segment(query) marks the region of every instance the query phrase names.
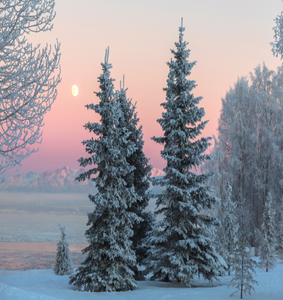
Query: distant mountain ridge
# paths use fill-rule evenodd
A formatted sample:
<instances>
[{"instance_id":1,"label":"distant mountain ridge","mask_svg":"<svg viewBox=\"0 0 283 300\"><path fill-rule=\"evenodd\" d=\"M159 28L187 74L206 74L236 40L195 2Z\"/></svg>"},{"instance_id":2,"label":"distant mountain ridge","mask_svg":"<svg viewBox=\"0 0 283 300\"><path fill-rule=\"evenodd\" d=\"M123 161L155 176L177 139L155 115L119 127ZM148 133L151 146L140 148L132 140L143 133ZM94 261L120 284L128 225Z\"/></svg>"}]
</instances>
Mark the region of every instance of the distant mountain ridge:
<instances>
[{"instance_id":1,"label":"distant mountain ridge","mask_svg":"<svg viewBox=\"0 0 283 300\"><path fill-rule=\"evenodd\" d=\"M84 169L75 170L67 166L63 167L54 171L47 171L41 174L38 174L33 172L29 172L22 175L17 175L7 178L5 182L0 183L0 191L23 192L52 192L50 193L59 192L79 192L94 191L95 187L94 183L90 180L83 181L79 182L74 179L84 172Z\"/></svg>"},{"instance_id":2,"label":"distant mountain ridge","mask_svg":"<svg viewBox=\"0 0 283 300\"><path fill-rule=\"evenodd\" d=\"M83 192L95 192L95 184L91 180L87 180L79 182L74 179L84 172L82 168L78 170L72 169L68 166L64 166L63 168L52 171L47 171L41 174L30 172L26 173L22 175L17 175L7 178L5 182L0 183L0 191L19 192L38 192L53 193L76 192L78 193ZM158 176L164 175L164 172L158 169L153 168L151 173L153 177Z\"/></svg>"},{"instance_id":3,"label":"distant mountain ridge","mask_svg":"<svg viewBox=\"0 0 283 300\"><path fill-rule=\"evenodd\" d=\"M152 177L163 176L165 174L164 171L161 170L156 168L152 168L151 175Z\"/></svg>"}]
</instances>

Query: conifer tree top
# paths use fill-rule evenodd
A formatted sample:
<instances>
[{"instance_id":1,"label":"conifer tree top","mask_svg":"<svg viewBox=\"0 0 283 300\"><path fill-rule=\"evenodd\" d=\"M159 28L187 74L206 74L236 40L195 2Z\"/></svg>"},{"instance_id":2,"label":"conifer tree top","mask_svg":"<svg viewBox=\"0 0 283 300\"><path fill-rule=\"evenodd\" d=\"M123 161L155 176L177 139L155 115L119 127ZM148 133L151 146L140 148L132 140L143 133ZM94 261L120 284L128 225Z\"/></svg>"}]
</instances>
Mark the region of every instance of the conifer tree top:
<instances>
[{"instance_id":1,"label":"conifer tree top","mask_svg":"<svg viewBox=\"0 0 283 300\"><path fill-rule=\"evenodd\" d=\"M188 43L183 40L183 33L185 29L182 22L179 31L179 40L175 45L177 49L171 51L174 57L171 61L167 63L169 67L169 72L167 82L167 87L163 89L166 93L166 101L160 104L165 108L161 118L156 121L161 125L164 132L164 137L152 137L158 143L165 144L165 148L162 152L162 157L169 162L166 166L178 165L178 159L183 161L183 170L188 170L201 164L205 160L210 159L210 155L200 155L208 149L210 137L197 140L196 137L200 134L208 121L202 121L202 118L205 114L204 109L197 106L203 97L195 97L192 92L196 85L195 81L186 78L190 75L192 67L196 64L196 61L192 62L187 61L191 50L186 49ZM174 161L170 158L175 157Z\"/></svg>"},{"instance_id":2,"label":"conifer tree top","mask_svg":"<svg viewBox=\"0 0 283 300\"><path fill-rule=\"evenodd\" d=\"M101 63L102 67L103 73L98 79L98 81L100 84L100 86L101 92L94 92L101 100L102 102L110 100L114 93L113 91L114 87L113 82L116 79L112 79L110 76L110 69L112 68L112 64L111 64L108 62L109 58L109 46L105 51L105 55L104 64L103 62Z\"/></svg>"}]
</instances>

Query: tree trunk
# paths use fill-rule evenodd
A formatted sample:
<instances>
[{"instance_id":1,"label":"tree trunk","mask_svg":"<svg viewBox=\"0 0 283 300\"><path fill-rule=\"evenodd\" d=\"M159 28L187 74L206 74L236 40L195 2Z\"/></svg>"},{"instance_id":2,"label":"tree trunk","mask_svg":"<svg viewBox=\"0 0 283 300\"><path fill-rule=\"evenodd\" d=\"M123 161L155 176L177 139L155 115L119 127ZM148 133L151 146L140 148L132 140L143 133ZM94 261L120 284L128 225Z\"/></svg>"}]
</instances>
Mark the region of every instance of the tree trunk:
<instances>
[{"instance_id":1,"label":"tree trunk","mask_svg":"<svg viewBox=\"0 0 283 300\"><path fill-rule=\"evenodd\" d=\"M245 180L246 164L246 158L244 152L242 155L242 193L244 200L245 198ZM245 143L244 144L245 146Z\"/></svg>"},{"instance_id":2,"label":"tree trunk","mask_svg":"<svg viewBox=\"0 0 283 300\"><path fill-rule=\"evenodd\" d=\"M260 219L261 203L261 195L260 190L258 194L258 198L257 213L257 228L260 229Z\"/></svg>"},{"instance_id":3,"label":"tree trunk","mask_svg":"<svg viewBox=\"0 0 283 300\"><path fill-rule=\"evenodd\" d=\"M169 278L168 274L167 274L164 279L164 282L169 282L170 281Z\"/></svg>"}]
</instances>

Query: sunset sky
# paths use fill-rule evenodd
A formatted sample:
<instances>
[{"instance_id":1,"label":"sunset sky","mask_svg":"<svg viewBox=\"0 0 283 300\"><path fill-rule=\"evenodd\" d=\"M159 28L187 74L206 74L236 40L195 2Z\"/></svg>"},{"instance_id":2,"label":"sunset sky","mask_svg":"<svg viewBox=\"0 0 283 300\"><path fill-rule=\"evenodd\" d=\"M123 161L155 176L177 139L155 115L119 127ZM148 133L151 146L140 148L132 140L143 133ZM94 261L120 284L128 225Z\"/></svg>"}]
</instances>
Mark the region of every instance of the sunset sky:
<instances>
[{"instance_id":1,"label":"sunset sky","mask_svg":"<svg viewBox=\"0 0 283 300\"><path fill-rule=\"evenodd\" d=\"M169 68L166 64L172 56L170 50L178 40L178 30L183 16L185 29L184 38L189 43L188 47L191 51L189 61L197 61L189 79L195 80L198 86L193 92L195 96L203 96L200 106L204 107L206 114L203 120L209 120L203 136L217 135L217 125L221 107L221 99L236 81L238 76L248 76L256 66L264 61L268 68L275 70L282 62L272 55L270 43L273 39L274 18L283 10L282 0L174 0L118 0L56 0L57 15L54 21L54 28L51 32L28 36L29 41L35 44L55 43L57 37L61 44L61 71L62 81L58 87L58 96L50 111L45 117L45 125L43 129L43 140L39 147L39 151L23 161L20 174L31 171L39 173L68 166L78 169L79 165L77 161L81 156L86 157L86 153L81 141L92 137L83 127L84 123L99 121L99 116L93 111L88 111L84 106L90 103L98 103L98 99L92 91L99 91L97 78L101 73L101 62L104 58L105 49L110 46L109 62L114 66L111 72L112 78L116 79L115 88L119 88L119 83L125 73L125 85L128 89L127 96L137 103L137 110L143 130L145 143L144 150L152 165L161 169L165 166L165 162L160 156L161 147L149 138L162 135L161 127L156 121L161 115L162 109L159 104L165 100L165 92L161 89L165 87ZM79 87L78 97L72 97L71 88L74 83ZM7 172L8 176L16 174L15 169Z\"/></svg>"}]
</instances>

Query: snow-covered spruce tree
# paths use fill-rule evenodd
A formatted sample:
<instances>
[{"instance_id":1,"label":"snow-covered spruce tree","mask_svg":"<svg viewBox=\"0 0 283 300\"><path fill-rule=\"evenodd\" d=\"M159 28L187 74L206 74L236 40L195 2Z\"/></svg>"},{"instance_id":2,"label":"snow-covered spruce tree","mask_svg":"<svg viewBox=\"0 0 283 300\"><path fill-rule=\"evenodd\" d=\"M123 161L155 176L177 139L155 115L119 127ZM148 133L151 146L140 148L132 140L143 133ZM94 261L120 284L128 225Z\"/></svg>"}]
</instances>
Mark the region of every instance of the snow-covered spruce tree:
<instances>
[{"instance_id":1,"label":"snow-covered spruce tree","mask_svg":"<svg viewBox=\"0 0 283 300\"><path fill-rule=\"evenodd\" d=\"M260 247L260 256L259 267L263 269L266 269L266 273L269 270L274 268L276 264L276 256L275 258L276 253L275 249L276 245L276 240L274 226L274 217L275 213L273 209L272 208L272 197L270 192L269 192L266 200L263 212L263 222L261 227L262 235L262 243Z\"/></svg>"},{"instance_id":2,"label":"snow-covered spruce tree","mask_svg":"<svg viewBox=\"0 0 283 300\"><path fill-rule=\"evenodd\" d=\"M202 174L198 175L190 171L212 157L203 154L209 145L209 138L195 139L204 128L207 121L203 122L201 120L205 113L203 108L197 106L202 97L195 98L191 91L196 87L195 82L187 79L195 62L188 62L189 50L185 49L188 43L183 40L183 33L185 29L182 25L179 29L179 42L175 43L177 50L171 50L175 59L167 63L170 69L167 81L166 96L166 102L161 104L165 110L162 114L162 118L157 120L164 132L164 136L151 138L156 142L165 145L160 155L167 161L167 165L164 169L165 176L153 179L153 185L160 185L165 187L165 191L157 195L157 204L159 208L155 213L164 215L164 219L152 230L146 240L150 247L149 256L146 261L147 272L153 272L152 279L160 279L165 281L174 280L190 286L197 274L202 274L204 278L211 281L222 273L223 269L227 267L224 260L216 252L210 227L220 224L219 220L204 213L204 209L212 209L217 199L209 195L210 187L203 185L212 174Z\"/></svg>"},{"instance_id":3,"label":"snow-covered spruce tree","mask_svg":"<svg viewBox=\"0 0 283 300\"><path fill-rule=\"evenodd\" d=\"M73 269L70 252L69 248L69 244L67 240L66 230L66 226L62 228L61 224L58 224L60 228L61 234L61 241L58 242L57 247L57 251L56 262L54 268L54 273L57 275L69 275L73 274Z\"/></svg>"},{"instance_id":4,"label":"snow-covered spruce tree","mask_svg":"<svg viewBox=\"0 0 283 300\"><path fill-rule=\"evenodd\" d=\"M90 157L78 159L81 166L93 165L93 168L80 175L76 180L80 181L90 179L95 182L98 192L94 195L89 195L89 199L95 204L94 212L88 214L88 223L89 227L86 231L85 235L90 245L81 251L87 254L86 259L70 279L70 284L76 285L82 291L124 291L131 290L137 287L133 272L129 267L136 263L135 253L131 248L132 243L130 239L133 235L133 224L141 220L134 212L129 212L128 208L140 199L133 187L128 187L124 178L135 169L127 162L127 158L136 150L134 143L128 140L130 134L127 128L119 126L119 122L122 112L114 94L113 80L110 76L110 69L112 65L108 63L109 50L106 50L105 61L102 65L103 72L98 79L101 91L95 94L101 99L98 105L90 104L85 107L93 110L101 116L100 123L87 123L84 127L95 134L98 138L82 141Z\"/></svg>"},{"instance_id":5,"label":"snow-covered spruce tree","mask_svg":"<svg viewBox=\"0 0 283 300\"><path fill-rule=\"evenodd\" d=\"M245 200L242 196L242 192L240 188L239 194L239 198L237 202L237 216L238 220L237 241L234 253L233 266L233 271L235 271L235 275L230 282L228 287L232 286L238 290L231 294L231 297L240 290L240 298L243 299L243 294L247 293L251 294L251 290L255 290L252 285L258 282L253 279L253 273L255 273L255 267L257 267L257 263L251 258L250 254L249 233L248 231L249 225L247 205Z\"/></svg>"},{"instance_id":6,"label":"snow-covered spruce tree","mask_svg":"<svg viewBox=\"0 0 283 300\"><path fill-rule=\"evenodd\" d=\"M237 233L236 235L238 229L237 218L235 214L236 204L231 199L232 191L232 187L228 181L226 185L226 190L227 196L226 200L222 205L222 216L221 220L222 226L220 241L221 245L221 254L225 260L227 264L228 268L228 274L230 277L230 270L232 265L234 254L235 249L237 241Z\"/></svg>"},{"instance_id":7,"label":"snow-covered spruce tree","mask_svg":"<svg viewBox=\"0 0 283 300\"><path fill-rule=\"evenodd\" d=\"M130 173L129 173L123 178L127 184L128 188L134 187L137 194L141 197L140 200L132 204L128 209L129 212L133 212L139 216L142 220L140 223L135 223L133 227L134 233L130 239L132 242L132 248L135 252L137 259L137 264L132 267L132 269L135 273L135 279L138 280L144 279L137 267L138 264L141 265L146 256L147 248L142 242L146 235L146 233L152 229L153 217L151 212L144 211L148 204L149 200L149 195L147 191L150 185L149 182L149 178L152 167L148 164L148 160L143 151L143 146L144 144L142 130L142 126L138 127L139 118L137 116L136 109L136 105L133 105L131 99L127 98L126 93L127 89L124 88L124 76L123 79L123 88L120 87L120 91L117 92L117 97L122 113L122 114L119 120L119 127L127 129L129 133L128 140L135 144L136 150L131 155L127 157L127 162L136 168Z\"/></svg>"}]
</instances>

